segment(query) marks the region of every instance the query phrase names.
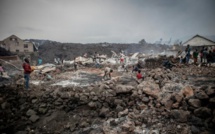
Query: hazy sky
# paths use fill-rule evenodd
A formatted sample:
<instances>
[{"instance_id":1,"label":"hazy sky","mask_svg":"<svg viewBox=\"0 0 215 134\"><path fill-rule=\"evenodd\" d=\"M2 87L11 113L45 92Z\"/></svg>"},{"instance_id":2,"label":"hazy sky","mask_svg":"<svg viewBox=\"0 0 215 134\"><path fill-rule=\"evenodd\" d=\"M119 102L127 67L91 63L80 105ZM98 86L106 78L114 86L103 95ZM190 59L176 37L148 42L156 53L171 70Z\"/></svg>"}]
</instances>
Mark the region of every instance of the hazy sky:
<instances>
[{"instance_id":1,"label":"hazy sky","mask_svg":"<svg viewBox=\"0 0 215 134\"><path fill-rule=\"evenodd\" d=\"M126 43L137 42L144 38L148 42L154 42L162 38L164 40L175 39L197 34L204 35L215 35L215 0L0 0L0 41L13 34L14 34L23 39L27 39L31 38L36 39L46 39L64 42L71 42L90 43L105 42Z\"/></svg>"}]
</instances>

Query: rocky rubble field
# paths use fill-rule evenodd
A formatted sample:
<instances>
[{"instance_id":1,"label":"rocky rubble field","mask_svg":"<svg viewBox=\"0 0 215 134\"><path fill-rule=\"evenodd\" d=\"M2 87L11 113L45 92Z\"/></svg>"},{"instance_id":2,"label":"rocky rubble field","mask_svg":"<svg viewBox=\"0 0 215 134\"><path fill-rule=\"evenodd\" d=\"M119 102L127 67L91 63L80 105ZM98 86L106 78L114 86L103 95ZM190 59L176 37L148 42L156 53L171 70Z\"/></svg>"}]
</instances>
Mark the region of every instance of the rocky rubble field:
<instances>
[{"instance_id":1,"label":"rocky rubble field","mask_svg":"<svg viewBox=\"0 0 215 134\"><path fill-rule=\"evenodd\" d=\"M210 134L215 133L215 68L199 67L190 65L186 66L178 67L168 70L162 68L150 69L143 69L142 72L145 72L145 79L138 84L132 80L130 75L123 75L117 78L86 87L59 87L39 86L30 91L26 91L13 85L1 87L0 94L0 132L9 134L12 133L22 134L33 133L39 134L44 133L52 133L67 134L71 133L78 134ZM201 78L200 81L196 79Z\"/></svg>"}]
</instances>

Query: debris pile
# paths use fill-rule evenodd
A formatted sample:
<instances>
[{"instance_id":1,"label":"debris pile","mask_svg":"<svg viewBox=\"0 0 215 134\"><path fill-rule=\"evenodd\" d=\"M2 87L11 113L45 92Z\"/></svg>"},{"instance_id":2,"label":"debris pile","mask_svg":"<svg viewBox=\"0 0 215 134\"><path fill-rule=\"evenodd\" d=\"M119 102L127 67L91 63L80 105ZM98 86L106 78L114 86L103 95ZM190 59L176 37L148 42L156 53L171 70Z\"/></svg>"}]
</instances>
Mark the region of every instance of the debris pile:
<instances>
[{"instance_id":1,"label":"debris pile","mask_svg":"<svg viewBox=\"0 0 215 134\"><path fill-rule=\"evenodd\" d=\"M8 86L4 87L0 90L0 102L1 106L0 111L1 118L0 123L0 131L6 133L88 133L92 134L97 133L105 134L114 133L135 133L139 134L150 133L192 133L196 134L203 133L214 133L215 119L215 88L214 81L204 84L204 82L197 86L193 75L190 76L190 69L197 71L193 74L199 75L215 71L213 67L207 70L194 66L186 66L182 68L176 67L171 70L162 68L150 69L143 69L145 79L138 84L132 78L130 74L124 74L107 81L102 81L98 83L84 87L64 87L56 86L52 87L45 85L41 87L35 86L31 87L35 90L28 91L15 87ZM214 77L215 74L211 74L210 77Z\"/></svg>"}]
</instances>

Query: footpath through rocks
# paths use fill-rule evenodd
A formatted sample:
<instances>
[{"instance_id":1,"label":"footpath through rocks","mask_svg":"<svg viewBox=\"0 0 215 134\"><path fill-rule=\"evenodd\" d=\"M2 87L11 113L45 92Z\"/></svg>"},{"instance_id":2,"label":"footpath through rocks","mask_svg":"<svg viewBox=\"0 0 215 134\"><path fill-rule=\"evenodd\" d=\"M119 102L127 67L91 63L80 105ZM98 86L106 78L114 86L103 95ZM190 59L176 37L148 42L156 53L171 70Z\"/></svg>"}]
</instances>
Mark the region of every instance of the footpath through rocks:
<instances>
[{"instance_id":1,"label":"footpath through rocks","mask_svg":"<svg viewBox=\"0 0 215 134\"><path fill-rule=\"evenodd\" d=\"M210 134L215 133L215 80L215 68L199 67L191 65L189 66L173 67L172 70L160 68L152 69L143 69L144 76L144 80L139 84L131 77L130 73L124 73L120 76L107 81L100 81L99 83L81 87L68 87L44 85L42 86L33 86L34 90L26 91L19 87L13 85L1 87L0 94L0 132L9 134L14 133L20 134L35 133L37 134L46 133L54 134L52 133L67 134L71 133L78 134Z\"/></svg>"}]
</instances>

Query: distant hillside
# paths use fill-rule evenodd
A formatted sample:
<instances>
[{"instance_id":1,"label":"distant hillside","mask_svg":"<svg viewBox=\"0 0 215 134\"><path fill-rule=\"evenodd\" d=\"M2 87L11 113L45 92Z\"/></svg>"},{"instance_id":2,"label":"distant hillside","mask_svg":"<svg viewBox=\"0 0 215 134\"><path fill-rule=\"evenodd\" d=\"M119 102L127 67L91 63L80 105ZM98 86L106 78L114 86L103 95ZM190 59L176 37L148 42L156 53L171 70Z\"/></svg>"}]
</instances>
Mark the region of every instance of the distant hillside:
<instances>
[{"instance_id":1,"label":"distant hillside","mask_svg":"<svg viewBox=\"0 0 215 134\"><path fill-rule=\"evenodd\" d=\"M25 41L29 41L35 44L36 47L39 48L39 46L49 43L55 42L56 43L60 43L58 42L49 40L37 39L25 39Z\"/></svg>"},{"instance_id":2,"label":"distant hillside","mask_svg":"<svg viewBox=\"0 0 215 134\"><path fill-rule=\"evenodd\" d=\"M68 43L50 42L45 42L44 44L39 46L39 56L42 57L43 61L45 62L52 63L54 62L54 58L61 58L67 60L72 60L76 57L78 56L82 56L86 53L89 55L87 56L91 56L96 52L99 54L105 54L109 56L113 55L111 51L115 51L117 53L124 51L126 55L127 54L138 52L141 52L146 54L151 52L152 49L154 52L155 53L159 53L170 48L170 46L166 45L145 44L139 44L135 43L131 44L126 44L106 43L87 44L73 43Z\"/></svg>"}]
</instances>

